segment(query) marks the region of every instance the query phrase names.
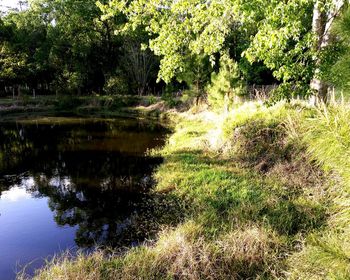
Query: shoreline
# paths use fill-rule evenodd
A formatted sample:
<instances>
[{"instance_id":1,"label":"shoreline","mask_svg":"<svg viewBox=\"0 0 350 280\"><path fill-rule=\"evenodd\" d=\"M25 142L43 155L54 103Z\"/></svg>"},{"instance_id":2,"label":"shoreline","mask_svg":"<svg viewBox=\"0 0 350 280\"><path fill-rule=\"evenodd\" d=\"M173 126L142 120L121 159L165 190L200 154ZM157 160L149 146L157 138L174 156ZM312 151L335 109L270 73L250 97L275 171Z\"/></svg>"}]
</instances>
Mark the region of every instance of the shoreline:
<instances>
[{"instance_id":1,"label":"shoreline","mask_svg":"<svg viewBox=\"0 0 350 280\"><path fill-rule=\"evenodd\" d=\"M349 228L341 222L345 214L335 207L340 194L344 192L343 184L349 171L347 164L339 165L346 150L339 142L339 151L333 151L338 162L329 162L321 156L328 153L326 145L314 146L326 137L330 141L339 141L336 134L345 132L334 127L333 135L329 135L327 127L323 127L329 120L318 110L301 103L280 103L268 108L257 101L241 105L226 115L205 111L194 114L188 112L178 114L175 128L165 147L151 153L160 155L165 159L154 175L157 183L153 194L163 196L167 202L167 210L162 210L163 217L159 222L160 230L152 242L148 242L121 255L107 256L101 250L89 255L80 255L74 260L59 257L38 273L35 279L183 279L203 279L215 274L217 279L243 279L260 277L266 279L307 279L317 267L319 278L336 273L346 275L348 261L334 255L333 262L327 266L327 249L330 243L337 250L346 250L344 237ZM328 117L346 121L349 110L338 111L330 109ZM330 163L333 171L339 174L339 180L323 168ZM345 204L348 197L344 194L342 199Z\"/></svg>"}]
</instances>

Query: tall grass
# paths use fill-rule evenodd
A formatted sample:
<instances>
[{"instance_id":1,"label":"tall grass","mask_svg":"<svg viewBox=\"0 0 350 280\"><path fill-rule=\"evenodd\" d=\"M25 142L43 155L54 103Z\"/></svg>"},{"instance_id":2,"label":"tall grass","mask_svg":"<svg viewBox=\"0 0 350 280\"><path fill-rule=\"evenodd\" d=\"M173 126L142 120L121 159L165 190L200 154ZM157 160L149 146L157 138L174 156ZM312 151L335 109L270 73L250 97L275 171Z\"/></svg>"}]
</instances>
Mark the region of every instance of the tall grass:
<instances>
[{"instance_id":1,"label":"tall grass","mask_svg":"<svg viewBox=\"0 0 350 280\"><path fill-rule=\"evenodd\" d=\"M335 106L319 108L312 117L303 120L299 123L300 135L301 141L306 145L310 158L314 160L327 172L329 176L336 179L336 183L329 188L328 194L332 202L332 206L328 209L329 215L327 227L323 230L315 233L308 238L305 248L300 252L291 257L290 264L291 268L291 278L296 279L350 279L350 164L350 108L345 105L333 105Z\"/></svg>"}]
</instances>

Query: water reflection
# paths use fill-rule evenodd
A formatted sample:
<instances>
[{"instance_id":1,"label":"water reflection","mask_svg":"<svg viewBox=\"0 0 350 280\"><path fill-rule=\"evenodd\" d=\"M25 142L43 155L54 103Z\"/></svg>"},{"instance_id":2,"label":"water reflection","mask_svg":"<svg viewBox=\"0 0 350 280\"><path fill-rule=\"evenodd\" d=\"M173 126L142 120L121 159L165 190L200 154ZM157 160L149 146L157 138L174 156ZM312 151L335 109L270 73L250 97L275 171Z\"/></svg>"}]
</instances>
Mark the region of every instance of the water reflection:
<instances>
[{"instance_id":1,"label":"water reflection","mask_svg":"<svg viewBox=\"0 0 350 280\"><path fill-rule=\"evenodd\" d=\"M44 239L50 237L41 235L56 233L61 236L65 235L64 242L59 244L61 250L72 245L70 240L74 239L75 244L83 248L90 247L96 244L117 246L132 245L144 239L148 232L144 230L150 211L150 205L152 198L146 193L153 184L151 174L154 168L161 162L160 158L145 156L147 150L163 144L165 133L162 127L144 122L125 119L118 120L74 119L53 118L0 124L0 238L0 248L10 249L5 243L13 242L15 247L19 245L7 235L15 223L24 223L21 212L11 216L12 203L19 209L29 200L34 206L26 207L27 215L34 207L32 220L38 219L38 207L44 212L49 210L53 215L56 227L52 227L52 216L41 220L37 231L31 228L30 235L25 237L30 243L37 233ZM48 252L55 253L57 249L57 240L52 240L51 245L48 241L40 257L45 257ZM18 256L22 254L20 247L14 248ZM0 272L3 267L0 259ZM32 254L33 259L39 254ZM67 231L67 227L75 230ZM46 227L51 229L42 231Z\"/></svg>"}]
</instances>

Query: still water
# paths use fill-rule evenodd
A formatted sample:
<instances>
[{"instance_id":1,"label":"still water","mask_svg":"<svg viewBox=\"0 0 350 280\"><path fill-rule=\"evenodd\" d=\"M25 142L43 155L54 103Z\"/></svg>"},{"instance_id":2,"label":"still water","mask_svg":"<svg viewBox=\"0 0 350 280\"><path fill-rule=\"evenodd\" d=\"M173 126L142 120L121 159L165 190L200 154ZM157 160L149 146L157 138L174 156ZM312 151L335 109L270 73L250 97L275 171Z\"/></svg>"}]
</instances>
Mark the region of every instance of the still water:
<instances>
[{"instance_id":1,"label":"still water","mask_svg":"<svg viewBox=\"0 0 350 280\"><path fill-rule=\"evenodd\" d=\"M0 280L14 279L17 272L27 265L26 272L31 273L44 264L44 259L69 249L73 252L78 249L90 250L96 246L133 246L144 239L146 235L145 219L149 213L150 196L148 192L153 184L151 175L155 167L161 163L161 158L150 156L147 150L163 145L166 132L164 128L158 125L144 121L129 119L64 118L51 117L0 123Z\"/></svg>"}]
</instances>

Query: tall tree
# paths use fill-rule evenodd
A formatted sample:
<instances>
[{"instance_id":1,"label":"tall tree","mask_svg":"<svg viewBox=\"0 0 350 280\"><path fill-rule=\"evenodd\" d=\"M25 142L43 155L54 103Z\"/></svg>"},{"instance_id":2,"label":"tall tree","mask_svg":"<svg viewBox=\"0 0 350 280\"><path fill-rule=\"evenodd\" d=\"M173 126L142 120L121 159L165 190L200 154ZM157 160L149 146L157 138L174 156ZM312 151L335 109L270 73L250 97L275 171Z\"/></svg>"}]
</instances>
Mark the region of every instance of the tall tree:
<instances>
[{"instance_id":1,"label":"tall tree","mask_svg":"<svg viewBox=\"0 0 350 280\"><path fill-rule=\"evenodd\" d=\"M327 98L328 86L326 82L320 78L320 68L322 61L320 53L326 49L331 43L333 39L331 35L331 28L336 17L340 15L341 10L345 4L345 0L335 0L329 1L321 0L317 0L314 5L312 27L312 31L315 37L314 53L316 53L315 60L315 65L316 65L313 79L311 81L310 85L311 89L315 91L315 95L313 97L312 102L315 103L319 100L327 102Z\"/></svg>"},{"instance_id":2,"label":"tall tree","mask_svg":"<svg viewBox=\"0 0 350 280\"><path fill-rule=\"evenodd\" d=\"M74 93L83 92L101 92L105 81L105 76L114 71L117 66L120 55L120 48L121 44L120 37L114 36L114 30L119 22L124 20L117 15L105 20L100 20L101 13L94 0L84 1L62 0L32 0L27 10L10 13L4 17L4 26L13 33L2 42L0 53L1 78L12 84L30 84L35 88L37 83L50 84L57 89Z\"/></svg>"},{"instance_id":3,"label":"tall tree","mask_svg":"<svg viewBox=\"0 0 350 280\"><path fill-rule=\"evenodd\" d=\"M159 78L168 82L173 77L185 71L187 56L197 54L203 54L209 56L214 64L216 54L225 51L230 34L234 31L243 33L247 30L251 30L250 41L244 48L240 48L240 54L248 58L250 62L262 62L273 71L276 78L281 81L284 94L290 95L293 91L301 94L310 93L310 83L316 91L316 95L324 96L324 83L318 79L323 48L329 43L329 29L344 3L340 0L292 0L288 1L270 0L242 0L238 1L224 0L203 1L197 0L181 0L177 1L167 0L156 0L152 1L138 0L129 1L123 0L111 0L104 10L106 15L123 12L128 20L126 29L145 24L152 37L148 45L161 59Z\"/></svg>"},{"instance_id":4,"label":"tall tree","mask_svg":"<svg viewBox=\"0 0 350 280\"><path fill-rule=\"evenodd\" d=\"M121 57L122 69L129 77L129 83L132 90L140 95L144 95L149 89L152 78L156 77L159 63L154 54L148 49L142 49L142 44L147 43L148 35L142 29L138 29L130 34L123 36L122 53Z\"/></svg>"}]
</instances>

